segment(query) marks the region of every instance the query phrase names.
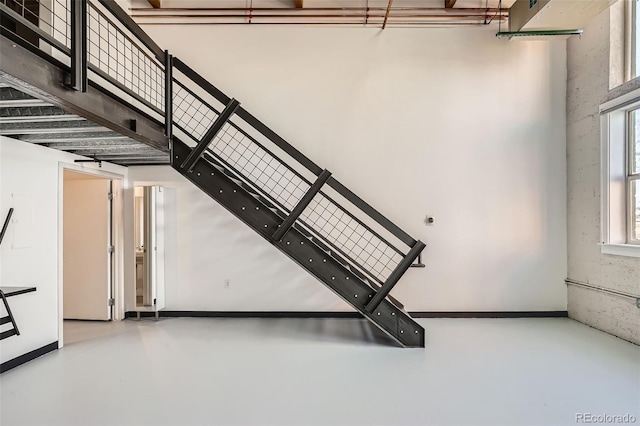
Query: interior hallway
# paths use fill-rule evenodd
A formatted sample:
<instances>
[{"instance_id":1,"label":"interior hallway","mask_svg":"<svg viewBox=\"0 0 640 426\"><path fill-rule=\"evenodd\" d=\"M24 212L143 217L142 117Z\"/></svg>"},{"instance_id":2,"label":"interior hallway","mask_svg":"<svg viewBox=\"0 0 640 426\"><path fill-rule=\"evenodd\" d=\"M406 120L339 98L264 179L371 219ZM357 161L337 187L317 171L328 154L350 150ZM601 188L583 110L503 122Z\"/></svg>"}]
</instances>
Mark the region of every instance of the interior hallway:
<instances>
[{"instance_id":1,"label":"interior hallway","mask_svg":"<svg viewBox=\"0 0 640 426\"><path fill-rule=\"evenodd\" d=\"M105 323L65 322L67 347L3 374L0 383L1 425L194 425L198 424L239 425L553 425L576 424L576 413L620 415L631 414L640 420L640 347L565 318L531 319L418 319L427 331L427 349L400 349L389 344L363 320L341 319L238 319L176 318Z\"/></svg>"}]
</instances>

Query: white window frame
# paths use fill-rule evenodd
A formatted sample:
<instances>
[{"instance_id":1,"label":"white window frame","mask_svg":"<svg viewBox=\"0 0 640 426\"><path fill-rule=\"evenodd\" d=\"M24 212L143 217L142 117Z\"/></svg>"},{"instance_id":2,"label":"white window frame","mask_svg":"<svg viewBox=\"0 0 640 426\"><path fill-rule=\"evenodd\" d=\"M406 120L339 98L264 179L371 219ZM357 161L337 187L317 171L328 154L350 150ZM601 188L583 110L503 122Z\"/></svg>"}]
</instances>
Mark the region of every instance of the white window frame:
<instances>
[{"instance_id":1,"label":"white window frame","mask_svg":"<svg viewBox=\"0 0 640 426\"><path fill-rule=\"evenodd\" d=\"M635 158L637 154L635 151L636 147L636 138L639 136L635 134L635 129L634 124L630 118L633 111L636 111L638 115L637 119L640 119L640 106L628 112L628 121L626 154L627 160L626 185L627 189L627 244L640 246L640 236L635 236L636 220L636 207L632 189L635 182L640 182L640 170L634 173L640 165L635 165Z\"/></svg>"},{"instance_id":2,"label":"white window frame","mask_svg":"<svg viewBox=\"0 0 640 426\"><path fill-rule=\"evenodd\" d=\"M640 241L631 240L631 232L632 216L635 209L631 202L631 182L637 179L637 175L630 176L631 156L631 149L630 112L640 108L640 89L637 89L600 105L601 139L601 252L605 254L634 257L640 257Z\"/></svg>"}]
</instances>

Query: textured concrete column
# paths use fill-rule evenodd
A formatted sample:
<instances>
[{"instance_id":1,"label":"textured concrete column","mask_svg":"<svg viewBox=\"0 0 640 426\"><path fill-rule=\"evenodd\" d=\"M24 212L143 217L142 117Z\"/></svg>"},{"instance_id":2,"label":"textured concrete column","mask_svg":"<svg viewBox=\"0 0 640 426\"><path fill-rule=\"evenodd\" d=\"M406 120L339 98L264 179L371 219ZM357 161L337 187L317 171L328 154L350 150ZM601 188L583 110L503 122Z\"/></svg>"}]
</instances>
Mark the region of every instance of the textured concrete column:
<instances>
[{"instance_id":1,"label":"textured concrete column","mask_svg":"<svg viewBox=\"0 0 640 426\"><path fill-rule=\"evenodd\" d=\"M640 258L621 257L602 254L600 250L600 132L598 107L601 102L621 90L615 90L610 94L610 86L619 83L619 53L614 52L619 46L617 34L611 35L610 28L616 28L616 19L621 19L620 10L611 9L602 13L587 26L582 38L574 37L568 40L567 49L568 72L567 91L567 117L568 271L569 279L630 294L640 294ZM635 305L635 300L571 285L568 290L568 311L571 318L635 343L640 344L640 310Z\"/></svg>"}]
</instances>

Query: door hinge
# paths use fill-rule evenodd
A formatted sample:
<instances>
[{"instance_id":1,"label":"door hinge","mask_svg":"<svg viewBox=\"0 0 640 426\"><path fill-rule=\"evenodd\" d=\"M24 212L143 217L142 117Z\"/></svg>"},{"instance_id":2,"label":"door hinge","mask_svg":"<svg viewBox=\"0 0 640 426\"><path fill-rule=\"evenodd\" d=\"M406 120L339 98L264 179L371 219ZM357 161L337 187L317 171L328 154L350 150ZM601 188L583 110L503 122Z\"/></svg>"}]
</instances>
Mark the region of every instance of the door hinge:
<instances>
[{"instance_id":1,"label":"door hinge","mask_svg":"<svg viewBox=\"0 0 640 426\"><path fill-rule=\"evenodd\" d=\"M109 298L108 301L108 306L114 306L115 304L115 299L113 298Z\"/></svg>"},{"instance_id":2,"label":"door hinge","mask_svg":"<svg viewBox=\"0 0 640 426\"><path fill-rule=\"evenodd\" d=\"M113 246L109 246L108 249L108 253L113 254L115 251L115 246L111 245Z\"/></svg>"},{"instance_id":3,"label":"door hinge","mask_svg":"<svg viewBox=\"0 0 640 426\"><path fill-rule=\"evenodd\" d=\"M113 192L109 192L108 195L108 199L109 201L113 201L114 196Z\"/></svg>"}]
</instances>

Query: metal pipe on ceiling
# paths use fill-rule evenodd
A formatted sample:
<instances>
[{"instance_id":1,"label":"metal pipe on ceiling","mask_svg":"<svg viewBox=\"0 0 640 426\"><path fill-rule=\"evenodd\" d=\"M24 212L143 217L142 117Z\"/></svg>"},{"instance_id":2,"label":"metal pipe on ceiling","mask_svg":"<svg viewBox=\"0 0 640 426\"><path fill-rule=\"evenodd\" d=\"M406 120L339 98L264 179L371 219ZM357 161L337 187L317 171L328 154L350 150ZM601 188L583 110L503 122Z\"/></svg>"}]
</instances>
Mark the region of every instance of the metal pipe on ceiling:
<instances>
[{"instance_id":1,"label":"metal pipe on ceiling","mask_svg":"<svg viewBox=\"0 0 640 426\"><path fill-rule=\"evenodd\" d=\"M500 8L455 8L401 7L393 8L392 1L385 7L306 8L302 9L294 8L166 8L162 9L132 8L132 17L140 19L163 19L167 20L204 19L215 19L215 22L178 22L182 24L262 24L281 25L285 24L314 25L332 24L337 25L352 25L357 24L367 26L407 25L472 25L477 23L468 21L479 20L483 24L487 24L487 16L493 14L495 19L500 21L508 19L508 9ZM224 20L248 19L248 22L224 22ZM146 22L144 24L165 24L176 23L172 21L164 21L160 23ZM268 22L260 22L263 20L276 20Z\"/></svg>"},{"instance_id":2,"label":"metal pipe on ceiling","mask_svg":"<svg viewBox=\"0 0 640 426\"><path fill-rule=\"evenodd\" d=\"M423 22L388 22L386 26L435 26L485 26L484 22ZM348 25L352 26L357 25L363 25L369 27L373 25L379 26L379 23L369 23L365 25L360 22L307 22L302 21L298 22L252 22L251 25L335 25ZM248 25L248 23L244 22L181 22L180 25ZM175 24L174 22L148 22L143 25L162 25Z\"/></svg>"},{"instance_id":3,"label":"metal pipe on ceiling","mask_svg":"<svg viewBox=\"0 0 640 426\"><path fill-rule=\"evenodd\" d=\"M198 15L167 14L160 16L153 16L160 18L172 18L176 19L189 18L247 18L251 19L262 18L291 18L294 16L279 14L257 15L250 16L237 14ZM376 18L381 19L388 18L415 18L419 19L424 18L439 18L446 19L469 18L485 19L485 15L473 14L459 14L455 15L427 14L422 15L412 14L398 14L387 17L384 15L374 15L368 14L368 20ZM361 23L363 16L352 14L342 14L338 15L313 15L295 16L295 18L351 18ZM500 18L506 18L508 15L499 15ZM141 18L144 16L138 16Z\"/></svg>"},{"instance_id":4,"label":"metal pipe on ceiling","mask_svg":"<svg viewBox=\"0 0 640 426\"><path fill-rule=\"evenodd\" d=\"M366 8L364 24L366 25L368 22L369 15L370 11L369 4L369 0L366 0L365 8Z\"/></svg>"},{"instance_id":5,"label":"metal pipe on ceiling","mask_svg":"<svg viewBox=\"0 0 640 426\"><path fill-rule=\"evenodd\" d=\"M302 15L306 12L353 11L356 12L379 11L385 14L387 7L373 7L367 8L359 7L329 8L306 8L302 9L290 8L217 8L213 7L207 8L165 8L160 9L142 8L131 8L131 12L148 12L148 16L155 15L162 15L163 12L206 12L210 11L215 12L228 12L241 11L259 13L261 12L288 11ZM394 7L391 11L438 11L451 13L464 12L492 13L499 12L508 13L508 8L452 8L432 7Z\"/></svg>"},{"instance_id":6,"label":"metal pipe on ceiling","mask_svg":"<svg viewBox=\"0 0 640 426\"><path fill-rule=\"evenodd\" d=\"M390 13L393 1L394 0L389 0L386 11L384 16L384 20L382 24L382 29L385 29L387 24L387 23Z\"/></svg>"}]
</instances>

